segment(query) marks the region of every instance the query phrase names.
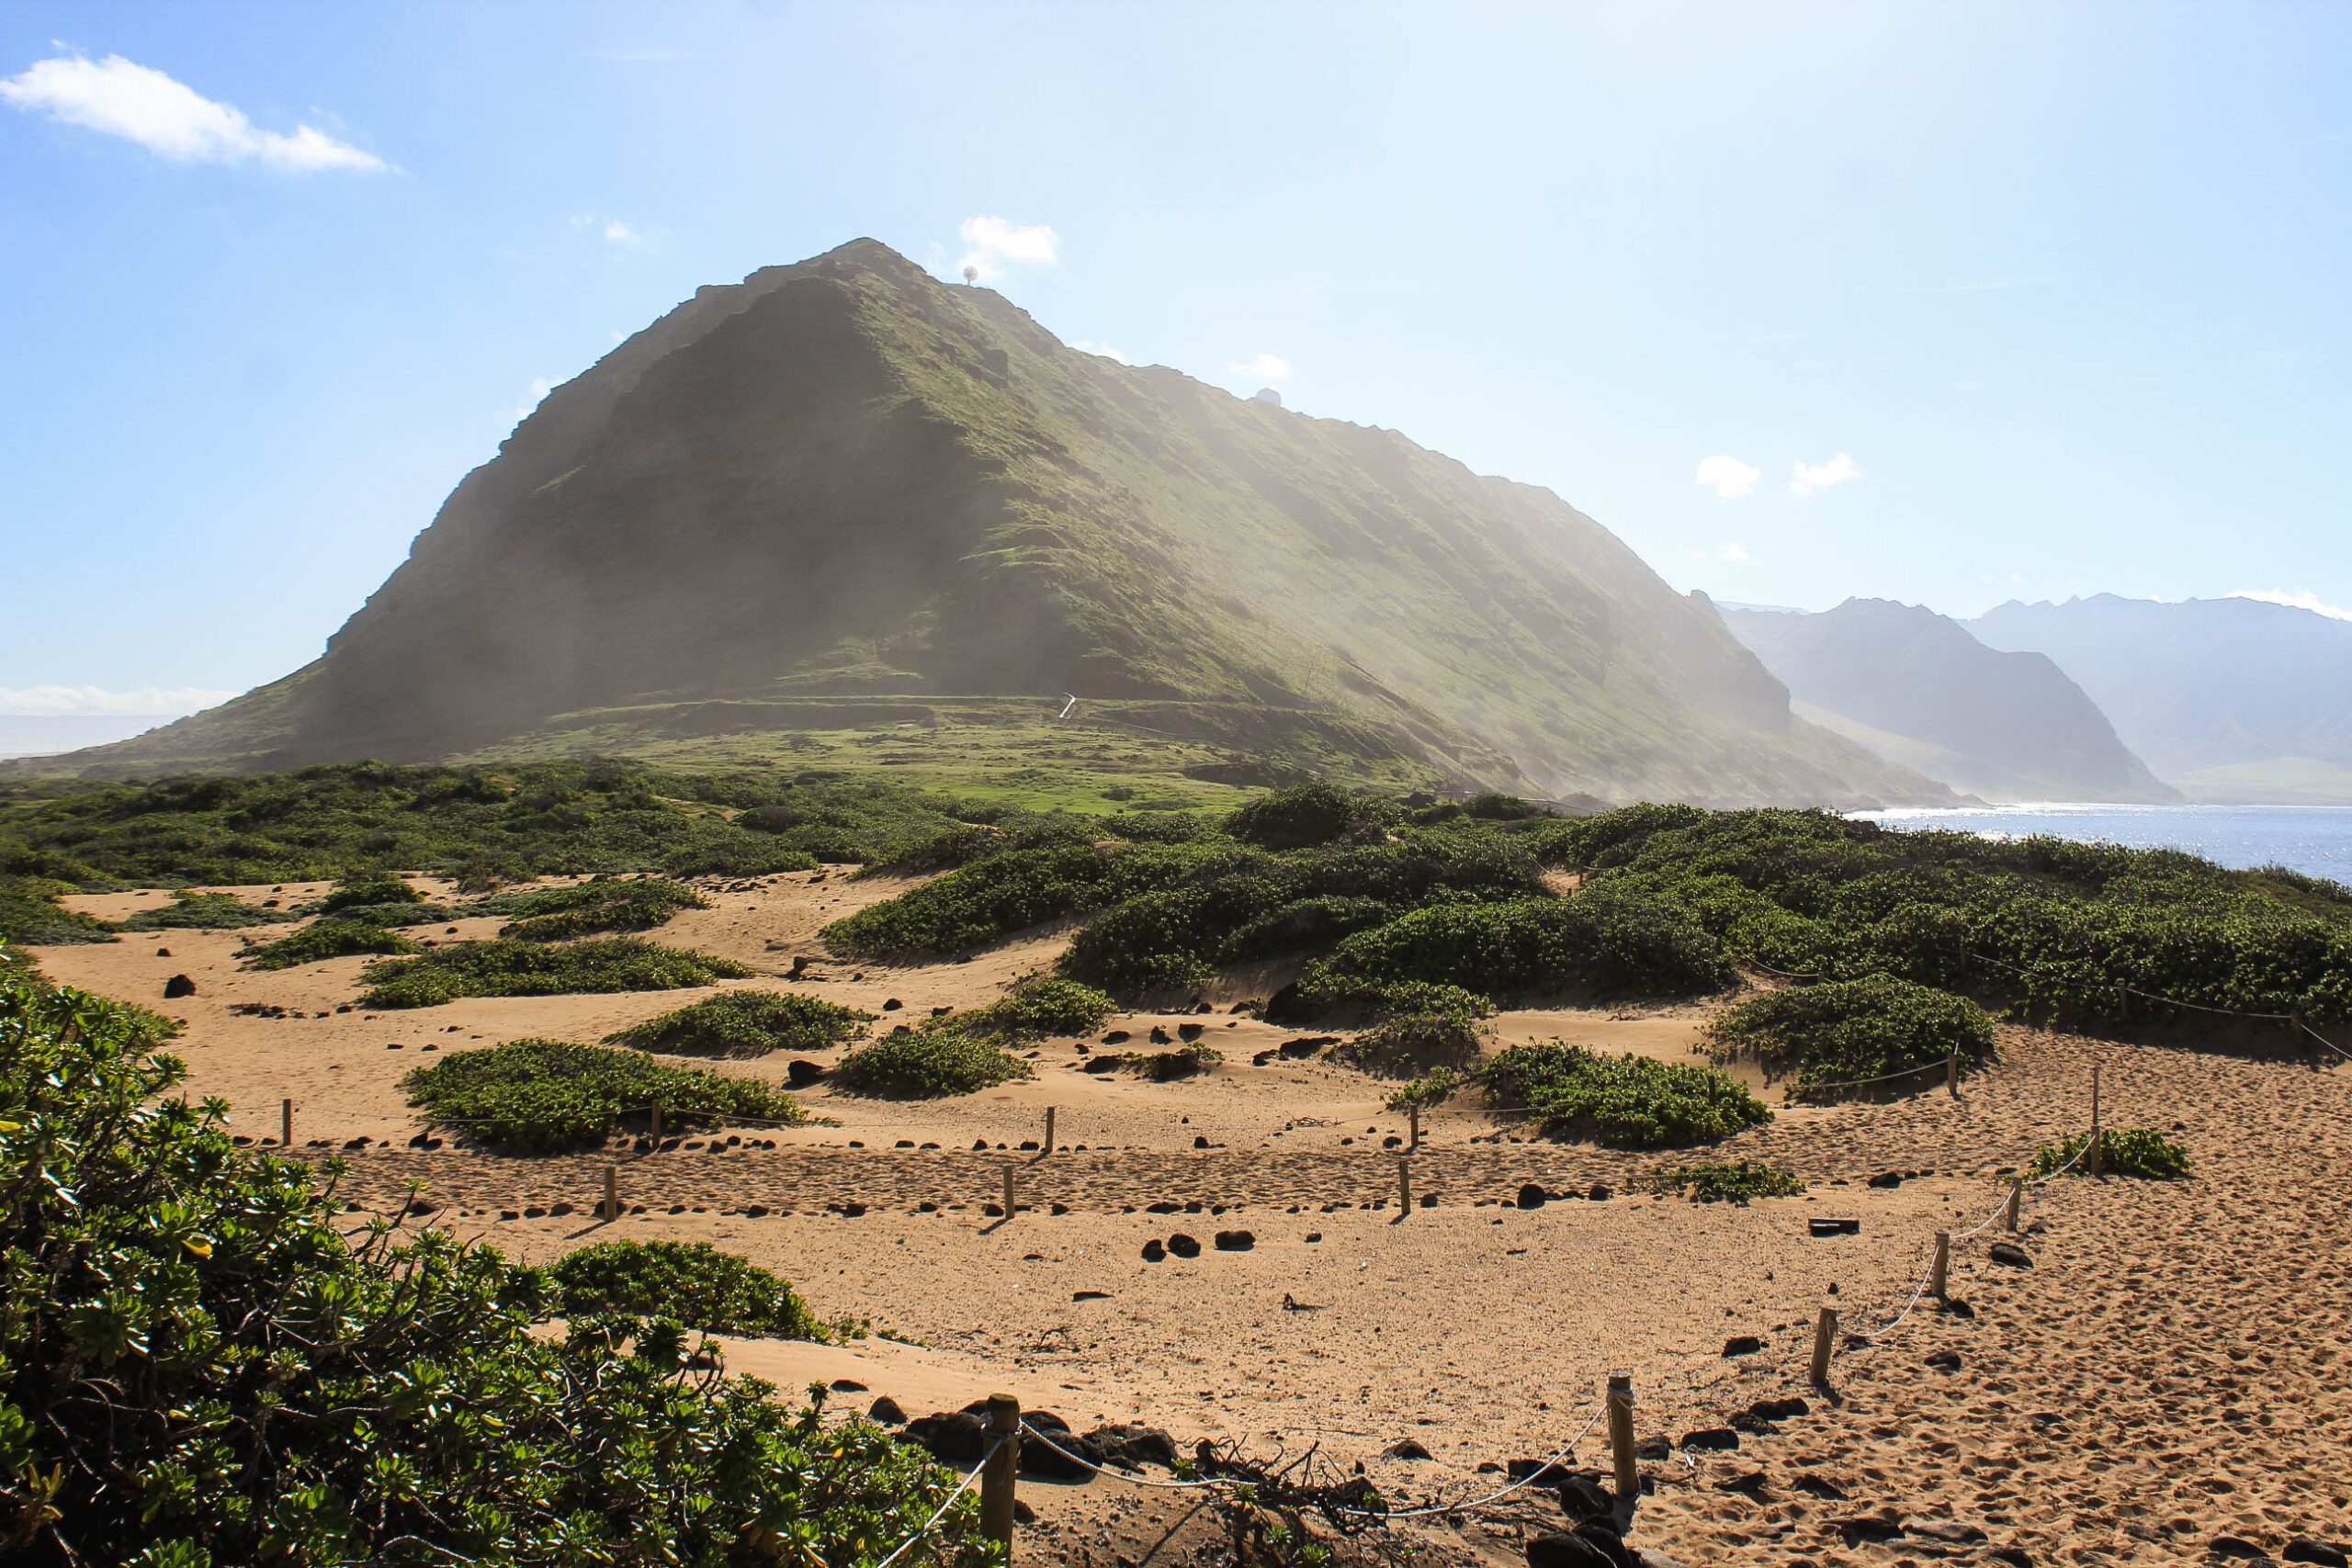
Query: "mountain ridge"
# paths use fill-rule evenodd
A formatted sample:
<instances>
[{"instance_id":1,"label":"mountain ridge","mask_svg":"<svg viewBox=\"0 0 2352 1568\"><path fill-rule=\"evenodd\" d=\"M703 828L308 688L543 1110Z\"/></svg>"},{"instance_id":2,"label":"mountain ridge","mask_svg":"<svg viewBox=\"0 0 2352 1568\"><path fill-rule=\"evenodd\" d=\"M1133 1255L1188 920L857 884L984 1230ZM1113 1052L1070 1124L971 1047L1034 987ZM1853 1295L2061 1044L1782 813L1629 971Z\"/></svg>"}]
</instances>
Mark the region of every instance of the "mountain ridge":
<instances>
[{"instance_id":1,"label":"mountain ridge","mask_svg":"<svg viewBox=\"0 0 2352 1568\"><path fill-rule=\"evenodd\" d=\"M401 564L302 671L139 739L54 760L61 771L260 770L369 755L420 761L593 730L604 748L703 724L780 736L926 705L1011 722L1074 694L1089 719L1332 768L1362 764L1556 796L1665 795L1707 803L1852 804L1946 798L1946 791L1790 716L1786 690L1734 638L1704 595L1676 595L1612 534L1547 491L1476 473L1399 435L1237 398L1161 367L1128 367L1069 348L1001 295L942 284L876 242L707 288L553 392L450 495Z\"/></svg>"}]
</instances>

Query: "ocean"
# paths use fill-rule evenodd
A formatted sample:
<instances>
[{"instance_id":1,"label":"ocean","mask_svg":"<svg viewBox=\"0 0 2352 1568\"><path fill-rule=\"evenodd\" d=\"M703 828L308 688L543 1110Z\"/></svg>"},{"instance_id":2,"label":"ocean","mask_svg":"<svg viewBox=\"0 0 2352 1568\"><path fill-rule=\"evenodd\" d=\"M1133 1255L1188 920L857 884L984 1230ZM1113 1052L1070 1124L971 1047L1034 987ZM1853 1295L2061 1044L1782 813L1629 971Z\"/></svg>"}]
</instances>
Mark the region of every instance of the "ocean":
<instances>
[{"instance_id":1,"label":"ocean","mask_svg":"<svg viewBox=\"0 0 2352 1568\"><path fill-rule=\"evenodd\" d=\"M1902 808L1850 813L1852 817L1898 829L1956 829L2000 840L2046 834L2084 841L2107 841L2135 848L2171 848L2196 854L2225 866L2243 869L2273 864L2352 886L2352 809L2278 807L2130 806L2047 803L1962 808Z\"/></svg>"}]
</instances>

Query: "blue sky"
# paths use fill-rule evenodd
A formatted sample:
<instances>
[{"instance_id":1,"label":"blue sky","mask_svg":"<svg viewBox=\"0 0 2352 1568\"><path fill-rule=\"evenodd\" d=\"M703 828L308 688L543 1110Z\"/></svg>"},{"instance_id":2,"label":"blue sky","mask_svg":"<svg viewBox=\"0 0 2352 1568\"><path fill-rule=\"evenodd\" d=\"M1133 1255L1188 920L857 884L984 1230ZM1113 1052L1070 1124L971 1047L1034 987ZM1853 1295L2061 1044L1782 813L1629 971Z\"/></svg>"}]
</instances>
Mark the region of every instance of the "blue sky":
<instances>
[{"instance_id":1,"label":"blue sky","mask_svg":"<svg viewBox=\"0 0 2352 1568\"><path fill-rule=\"evenodd\" d=\"M1668 581L1735 600L1820 608L1864 593L1971 615L2007 598L2278 592L2352 604L2352 535L2346 519L2352 7L2285 5L1527 6L49 5L15 2L0 24L0 711L101 711L245 688L300 666L401 558L442 499L543 391L703 285L871 234L950 276L968 254L1056 333L1330 417L1396 428L1479 469L1547 485L1622 535Z\"/></svg>"}]
</instances>

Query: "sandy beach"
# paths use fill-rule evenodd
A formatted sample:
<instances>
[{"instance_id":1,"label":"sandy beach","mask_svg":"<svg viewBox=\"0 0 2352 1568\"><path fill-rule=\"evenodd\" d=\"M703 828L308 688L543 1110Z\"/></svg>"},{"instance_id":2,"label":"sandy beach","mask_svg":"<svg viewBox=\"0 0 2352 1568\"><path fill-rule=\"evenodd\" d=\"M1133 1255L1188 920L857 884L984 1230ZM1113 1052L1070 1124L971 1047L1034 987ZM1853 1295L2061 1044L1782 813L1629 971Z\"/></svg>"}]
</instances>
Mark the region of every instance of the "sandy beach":
<instances>
[{"instance_id":1,"label":"sandy beach","mask_svg":"<svg viewBox=\"0 0 2352 1568\"><path fill-rule=\"evenodd\" d=\"M236 933L175 931L37 953L52 978L185 1017L192 1092L230 1100L240 1135L275 1140L281 1100L294 1100L296 1153L348 1160L338 1191L362 1213L400 1213L423 1183L421 1224L446 1224L532 1261L611 1237L709 1239L780 1272L827 1318L845 1314L915 1342L732 1342L728 1364L792 1389L840 1381L844 1411L888 1394L917 1416L1004 1389L1085 1429L1131 1420L1268 1454L1305 1449L1369 1473L1394 1501L1458 1501L1503 1484L1489 1466L1551 1454L1586 1425L1607 1373L1631 1371L1639 1435L1670 1438L1628 1540L1686 1563L2174 1562L2352 1539L2351 1073L2198 1043L2132 1043L2003 1026L1998 1064L1950 1097L1940 1086L1891 1103L1792 1109L1703 1156L1786 1165L1807 1193L1735 1208L1637 1195L1630 1179L1661 1157L1543 1142L1466 1100L1426 1116L1418 1149L1378 1077L1265 1054L1298 1033L1225 1011L1183 1015L1225 1058L1204 1075L1163 1084L1087 1071L1072 1041L1040 1045L1035 1077L955 1101L896 1103L806 1089L807 1107L835 1123L524 1160L445 1145L418 1150L399 1080L438 1053L526 1036L593 1041L708 992L474 1000L377 1015L355 1008L358 958L259 975L236 969ZM989 1001L1012 976L1049 964L1063 938L1043 932L963 963L886 969L825 958L817 929L906 885L835 874L731 884L654 939L741 959L761 974L729 986L798 989L897 1017ZM1024 1481L1024 1556L1110 1567L1188 1560L1223 1535L1199 1496L1100 1478L1083 1485ZM2087 1125L2091 1064L2101 1064L2106 1122L2163 1127L2190 1148L2197 1174L2181 1183L2065 1178L2033 1192L2016 1236L1996 1221L1954 1244L1950 1303L1915 1295L1932 1233L1978 1228L2040 1145ZM1552 1038L1690 1061L1707 1007L1512 1011L1494 1021L1499 1043ZM1552 1494L1533 1487L1498 1506L1391 1526L1382 1540L1442 1561L1523 1562L1525 1537L1564 1526ZM1736 1450L1683 1446L1761 1399L1792 1395L1810 1408L1736 1434ZM1838 1311L1842 1343L1826 1393L1805 1385L1815 1313ZM70 907L119 919L164 894L71 897ZM781 1083L785 1056L704 1065ZM1144 1245L1184 1233L1201 1254L1146 1261ZM1576 1463L1606 1465L1598 1425L1575 1448ZM1178 1014L1113 1019L1139 1041ZM627 1213L595 1216L609 1166ZM1810 1219L1855 1219L1855 1235L1813 1236ZM474 920L432 940L488 936L496 921ZM184 973L198 992L164 1004L164 982ZM292 903L321 888L236 889ZM2021 1247L2025 1264L1994 1261L1995 1241ZM1219 1250L1216 1233L1248 1232L1247 1249ZM1417 1206L1398 1207L1400 1156ZM822 978L784 980L796 955ZM1012 1172L1016 1210L992 1214ZM1430 1458L1385 1457L1408 1438Z\"/></svg>"}]
</instances>

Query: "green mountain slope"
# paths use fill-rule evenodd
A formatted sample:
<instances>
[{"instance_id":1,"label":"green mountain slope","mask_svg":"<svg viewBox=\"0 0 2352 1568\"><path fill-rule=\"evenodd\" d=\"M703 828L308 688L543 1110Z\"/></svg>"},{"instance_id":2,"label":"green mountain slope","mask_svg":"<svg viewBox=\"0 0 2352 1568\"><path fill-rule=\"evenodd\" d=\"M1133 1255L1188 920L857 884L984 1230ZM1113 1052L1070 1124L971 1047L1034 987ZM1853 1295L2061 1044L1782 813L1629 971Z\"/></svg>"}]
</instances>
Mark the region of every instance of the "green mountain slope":
<instances>
[{"instance_id":1,"label":"green mountain slope","mask_svg":"<svg viewBox=\"0 0 2352 1568\"><path fill-rule=\"evenodd\" d=\"M1541 794L1811 803L1941 798L1941 788L1789 716L1786 690L1732 637L1704 598L1678 596L1611 534L1545 491L1477 475L1399 436L1243 400L1161 367L1132 368L1068 348L992 291L944 286L880 244L866 241L698 295L546 399L491 462L466 477L399 569L309 667L212 711L62 764L89 773L272 768L327 760L653 750L695 736L774 737L918 722L1036 727L1078 697L1073 721L1331 769L1505 787Z\"/></svg>"}]
</instances>

